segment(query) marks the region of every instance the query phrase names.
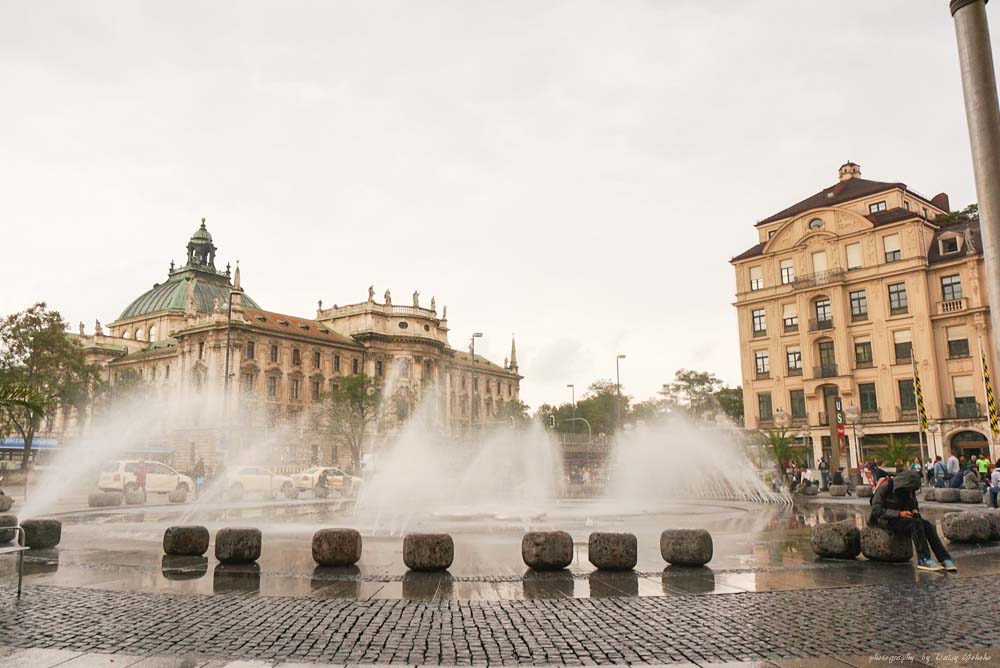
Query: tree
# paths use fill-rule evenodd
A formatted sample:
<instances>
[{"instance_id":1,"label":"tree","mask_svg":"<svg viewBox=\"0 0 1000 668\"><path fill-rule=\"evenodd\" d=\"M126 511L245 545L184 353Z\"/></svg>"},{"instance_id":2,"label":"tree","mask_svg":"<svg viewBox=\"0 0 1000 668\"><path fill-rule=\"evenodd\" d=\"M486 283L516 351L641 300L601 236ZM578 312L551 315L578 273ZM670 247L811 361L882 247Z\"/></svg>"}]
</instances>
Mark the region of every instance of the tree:
<instances>
[{"instance_id":1,"label":"tree","mask_svg":"<svg viewBox=\"0 0 1000 668\"><path fill-rule=\"evenodd\" d=\"M619 425L619 416L622 422L628 417L631 397L623 394L619 397L617 385L611 381L602 379L592 383L581 400L577 402L576 411L576 416L585 419L589 422L593 434L612 434ZM563 419L572 417L572 404L566 404L558 410L557 421L563 412L563 408L568 406L569 412ZM566 431L571 431L575 423L569 422ZM577 425L576 430L583 428Z\"/></svg>"},{"instance_id":2,"label":"tree","mask_svg":"<svg viewBox=\"0 0 1000 668\"><path fill-rule=\"evenodd\" d=\"M774 462L776 474L780 480L785 480L785 464L792 459L792 437L785 429L780 430L769 430L764 432L765 438L765 444Z\"/></svg>"},{"instance_id":3,"label":"tree","mask_svg":"<svg viewBox=\"0 0 1000 668\"><path fill-rule=\"evenodd\" d=\"M327 412L329 429L344 440L350 446L353 474L360 470L362 448L368 427L377 417L378 407L381 400L381 394L373 379L363 373L344 377L327 396Z\"/></svg>"},{"instance_id":4,"label":"tree","mask_svg":"<svg viewBox=\"0 0 1000 668\"><path fill-rule=\"evenodd\" d=\"M22 467L26 469L29 462L32 442L43 415L52 414L59 406L82 408L98 378L97 368L87 364L82 349L65 335L66 325L58 312L48 310L44 303L38 303L23 312L12 314L0 321L0 387L18 387L32 396L31 406L20 404L2 408L5 420L23 439Z\"/></svg>"},{"instance_id":5,"label":"tree","mask_svg":"<svg viewBox=\"0 0 1000 668\"><path fill-rule=\"evenodd\" d=\"M661 416L665 409L663 400L655 398L651 398L646 400L638 402L632 406L630 415L633 420L649 421Z\"/></svg>"},{"instance_id":6,"label":"tree","mask_svg":"<svg viewBox=\"0 0 1000 668\"><path fill-rule=\"evenodd\" d=\"M520 425L526 422L529 418L528 413L529 407L521 401L515 399L504 402L497 412L497 420L510 420L516 425Z\"/></svg>"},{"instance_id":7,"label":"tree","mask_svg":"<svg viewBox=\"0 0 1000 668\"><path fill-rule=\"evenodd\" d=\"M735 424L742 426L744 423L744 405L742 387L737 387L733 388L723 387L715 395L720 408L725 415Z\"/></svg>"},{"instance_id":8,"label":"tree","mask_svg":"<svg viewBox=\"0 0 1000 668\"><path fill-rule=\"evenodd\" d=\"M893 466L898 462L906 463L911 456L912 450L912 444L903 438L898 438L894 435L890 435L884 439L885 447L883 453L883 464Z\"/></svg>"},{"instance_id":9,"label":"tree","mask_svg":"<svg viewBox=\"0 0 1000 668\"><path fill-rule=\"evenodd\" d=\"M44 411L38 398L33 395L31 391L26 388L11 385L0 387L0 413L17 409L22 409L38 415L44 418Z\"/></svg>"},{"instance_id":10,"label":"tree","mask_svg":"<svg viewBox=\"0 0 1000 668\"><path fill-rule=\"evenodd\" d=\"M978 203L972 203L964 209L960 211L951 212L937 216L934 220L934 223L939 226L947 226L975 222L979 221Z\"/></svg>"}]
</instances>

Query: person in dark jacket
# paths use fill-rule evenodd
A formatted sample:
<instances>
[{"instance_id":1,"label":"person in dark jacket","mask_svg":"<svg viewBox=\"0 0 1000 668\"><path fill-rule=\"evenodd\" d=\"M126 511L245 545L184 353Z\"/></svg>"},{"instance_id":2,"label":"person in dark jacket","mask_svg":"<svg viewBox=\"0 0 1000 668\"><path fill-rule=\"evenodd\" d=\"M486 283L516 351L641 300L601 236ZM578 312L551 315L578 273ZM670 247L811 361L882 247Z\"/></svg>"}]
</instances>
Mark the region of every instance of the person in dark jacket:
<instances>
[{"instance_id":1,"label":"person in dark jacket","mask_svg":"<svg viewBox=\"0 0 1000 668\"><path fill-rule=\"evenodd\" d=\"M957 571L957 567L938 536L934 525L920 516L916 492L921 487L921 477L918 471L905 470L878 485L871 500L872 507L869 522L869 526L882 528L897 534L901 533L910 536L918 556L917 569L927 571Z\"/></svg>"}]
</instances>

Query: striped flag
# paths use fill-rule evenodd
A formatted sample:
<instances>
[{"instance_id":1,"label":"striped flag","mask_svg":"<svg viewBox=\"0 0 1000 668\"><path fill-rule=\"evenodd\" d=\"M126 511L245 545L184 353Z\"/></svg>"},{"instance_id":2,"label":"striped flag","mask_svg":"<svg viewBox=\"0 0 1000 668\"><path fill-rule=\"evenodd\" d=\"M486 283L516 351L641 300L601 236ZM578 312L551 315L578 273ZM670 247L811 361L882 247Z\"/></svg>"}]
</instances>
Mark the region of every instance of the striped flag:
<instances>
[{"instance_id":1,"label":"striped flag","mask_svg":"<svg viewBox=\"0 0 1000 668\"><path fill-rule=\"evenodd\" d=\"M998 414L996 402L991 384L986 356L980 339L979 343L981 358L982 372L988 410L989 423L994 440L1000 435L1000 419L998 419Z\"/></svg>"},{"instance_id":2,"label":"striped flag","mask_svg":"<svg viewBox=\"0 0 1000 668\"><path fill-rule=\"evenodd\" d=\"M921 386L917 362L914 356L913 360L914 390L915 397L919 419L920 431L926 431L928 425L927 416Z\"/></svg>"}]
</instances>

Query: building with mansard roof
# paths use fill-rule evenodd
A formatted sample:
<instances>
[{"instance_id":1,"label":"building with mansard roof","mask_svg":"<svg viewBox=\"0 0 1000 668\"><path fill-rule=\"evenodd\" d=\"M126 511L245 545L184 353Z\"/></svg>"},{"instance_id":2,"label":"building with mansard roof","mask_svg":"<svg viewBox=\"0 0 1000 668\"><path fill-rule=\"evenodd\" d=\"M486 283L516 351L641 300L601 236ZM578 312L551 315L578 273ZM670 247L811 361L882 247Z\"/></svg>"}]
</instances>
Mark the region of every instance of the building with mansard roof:
<instances>
[{"instance_id":1,"label":"building with mansard roof","mask_svg":"<svg viewBox=\"0 0 1000 668\"><path fill-rule=\"evenodd\" d=\"M914 381L916 368L930 425L927 435L930 455L989 453L994 461L1000 455L987 424L986 393L980 354L980 340L990 368L995 369L979 222L950 217L947 194L927 198L901 183L862 179L860 165L849 162L840 167L838 182L757 223L757 243L731 260L735 274L746 427L772 429L785 422L812 462L832 453L827 398L840 396L847 418L845 456L854 467L858 459L877 452L889 435L917 444L920 439Z\"/></svg>"},{"instance_id":2,"label":"building with mansard roof","mask_svg":"<svg viewBox=\"0 0 1000 668\"><path fill-rule=\"evenodd\" d=\"M173 453L172 462L183 470L199 455L212 465L226 452L238 451L242 442L261 442L269 431L283 435L279 453L271 453L271 464L303 465L351 462L345 447L310 419L342 377L364 373L382 387L384 403L372 428L373 443L396 430L428 393L434 391L446 429L455 435L501 421L505 404L519 401L520 374L513 339L510 356L502 365L451 347L446 306L439 314L435 297L425 306L415 291L409 304L394 304L388 289L378 302L372 286L363 302L324 308L321 301L314 317L293 316L263 309L243 288L240 267L216 270L216 245L203 220L187 244L185 265L176 268L172 261L166 278L125 306L118 318L104 327L98 322L90 334L81 322L79 333L70 334L84 349L89 360L103 369L110 384L127 382L141 386L154 397L194 395L199 389L226 389L226 395L239 406L226 412L240 417L226 425L202 424L194 417L162 442L147 444ZM62 413L50 426L49 435L69 441L87 427L88 414Z\"/></svg>"}]
</instances>

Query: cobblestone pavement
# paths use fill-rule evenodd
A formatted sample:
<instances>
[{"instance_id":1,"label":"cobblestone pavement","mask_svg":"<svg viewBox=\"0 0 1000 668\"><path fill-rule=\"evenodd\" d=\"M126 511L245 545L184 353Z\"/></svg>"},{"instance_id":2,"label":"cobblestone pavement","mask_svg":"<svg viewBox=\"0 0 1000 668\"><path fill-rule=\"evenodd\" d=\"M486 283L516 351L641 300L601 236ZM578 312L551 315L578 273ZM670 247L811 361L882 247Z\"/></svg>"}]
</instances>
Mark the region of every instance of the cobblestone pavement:
<instances>
[{"instance_id":1,"label":"cobblestone pavement","mask_svg":"<svg viewBox=\"0 0 1000 668\"><path fill-rule=\"evenodd\" d=\"M741 660L912 652L923 649L996 646L996 620L1000 618L1000 580L993 577L938 577L918 583L699 596L693 595L575 599L479 601L325 600L240 594L202 596L39 586L28 587L19 603L8 589L0 590L0 645L139 655L180 655L192 653L207 657L340 663L477 664L711 663Z\"/></svg>"}]
</instances>

